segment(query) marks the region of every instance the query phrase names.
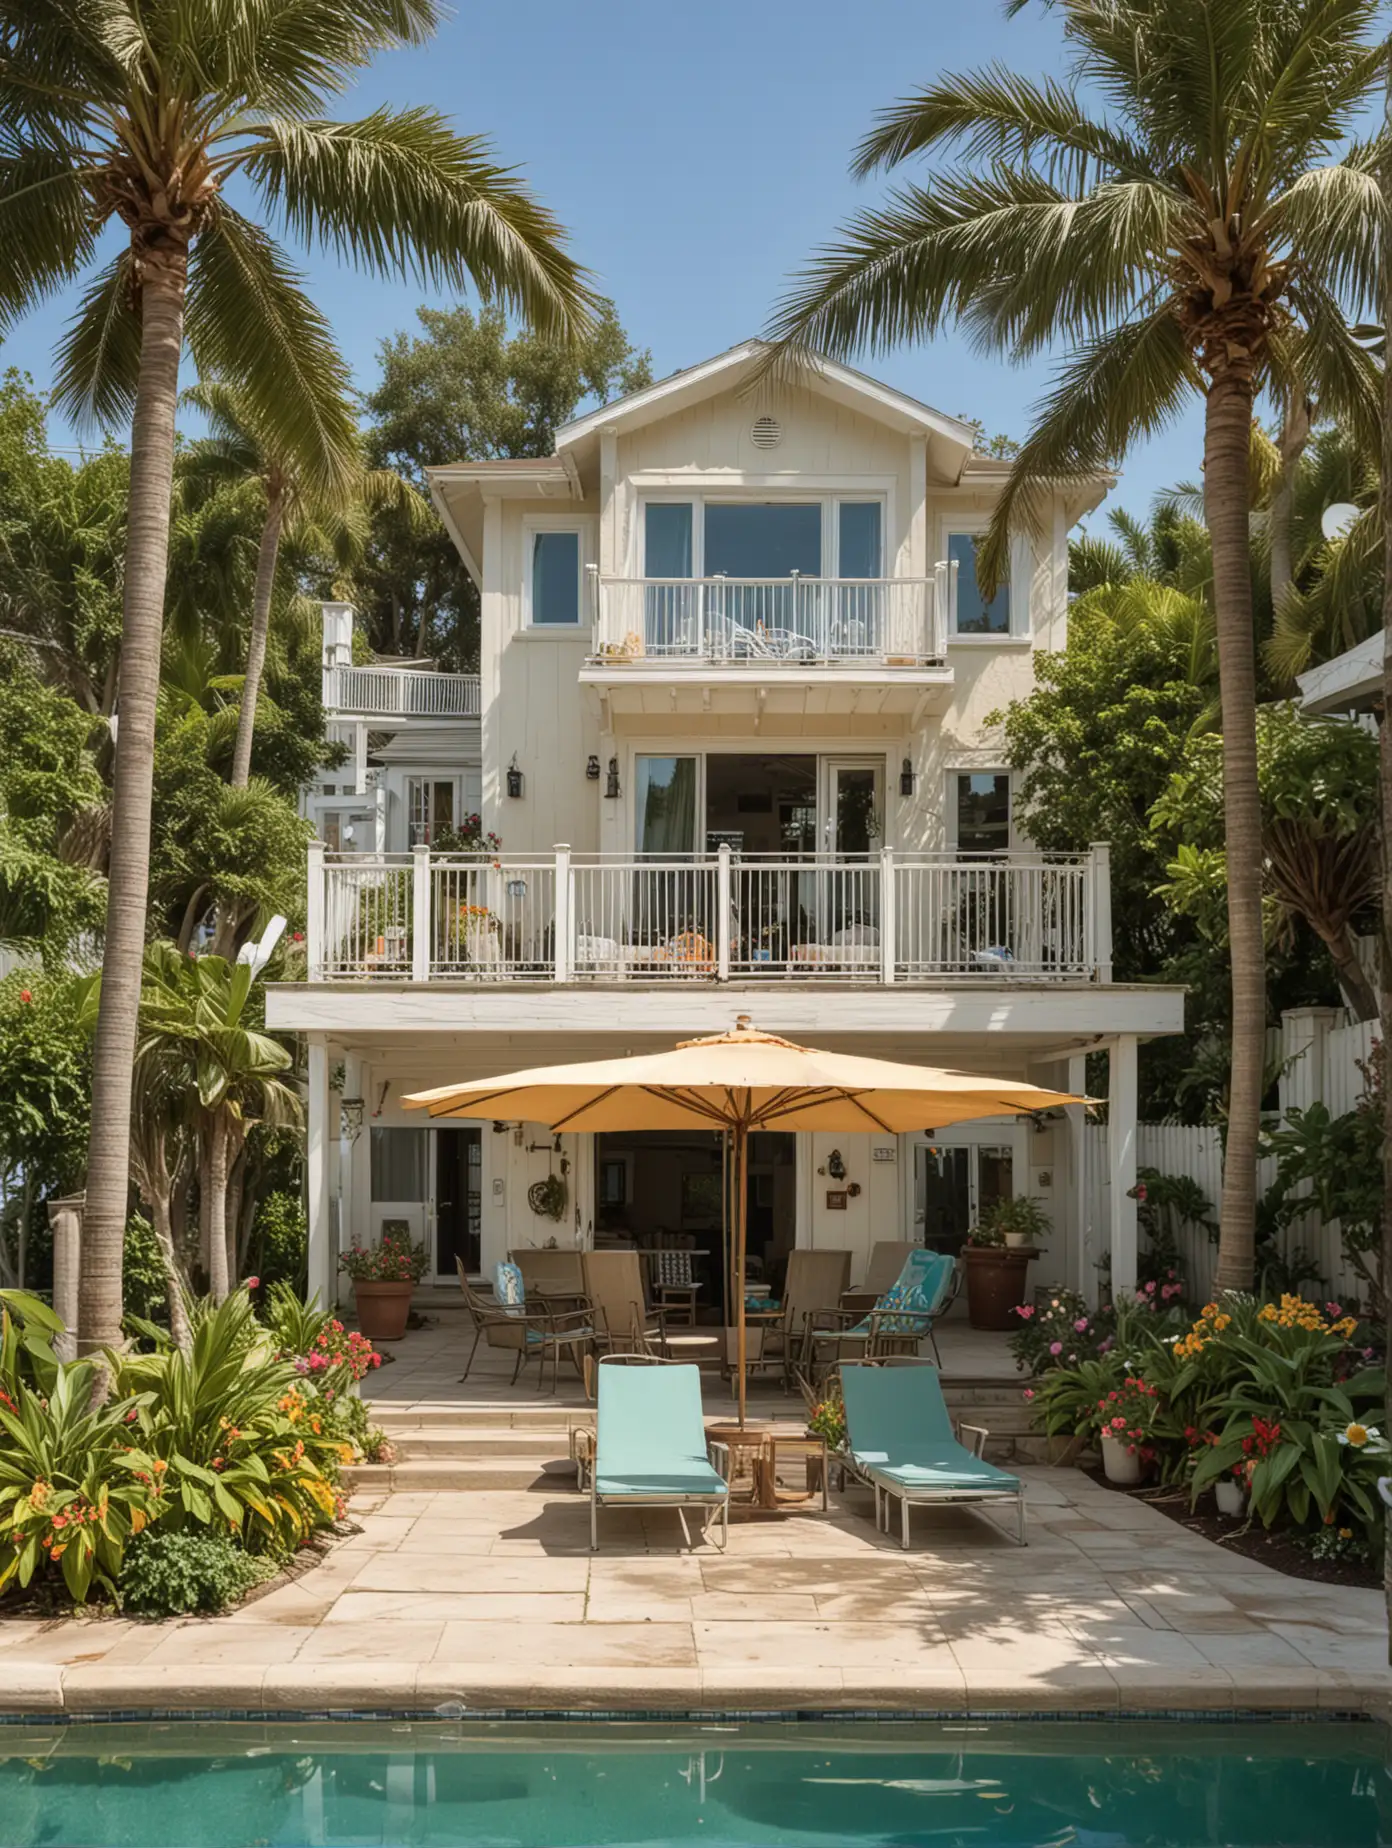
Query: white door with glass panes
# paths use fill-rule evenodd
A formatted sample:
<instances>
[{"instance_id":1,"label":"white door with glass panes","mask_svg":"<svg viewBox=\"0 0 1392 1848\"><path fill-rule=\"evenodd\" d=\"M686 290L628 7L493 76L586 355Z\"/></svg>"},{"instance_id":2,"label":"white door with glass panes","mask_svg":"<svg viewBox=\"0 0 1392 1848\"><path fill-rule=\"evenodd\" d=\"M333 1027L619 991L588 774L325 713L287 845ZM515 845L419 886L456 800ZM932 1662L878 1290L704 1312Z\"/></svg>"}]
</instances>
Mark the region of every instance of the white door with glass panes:
<instances>
[{"instance_id":1,"label":"white door with glass panes","mask_svg":"<svg viewBox=\"0 0 1392 1848\"><path fill-rule=\"evenodd\" d=\"M818 874L823 943L838 954L832 959L850 965L877 965L880 940L880 853L884 835L884 760L880 758L833 758L823 759L823 851L836 867L822 869Z\"/></svg>"},{"instance_id":2,"label":"white door with glass panes","mask_svg":"<svg viewBox=\"0 0 1392 1848\"><path fill-rule=\"evenodd\" d=\"M1003 1119L954 1126L937 1134L926 1133L912 1139L912 1161L904 1174L912 1195L905 1205L912 1237L932 1249L958 1256L969 1232L993 1202L1014 1198L1017 1177L1026 1173L1028 1125Z\"/></svg>"},{"instance_id":3,"label":"white door with glass panes","mask_svg":"<svg viewBox=\"0 0 1392 1848\"><path fill-rule=\"evenodd\" d=\"M472 1273L479 1267L482 1201L480 1128L462 1125L437 1128L371 1127L370 1138L371 1236L376 1243L387 1229L404 1231L413 1243L424 1243L427 1251L427 1281L446 1282L456 1279L456 1258Z\"/></svg>"}]
</instances>

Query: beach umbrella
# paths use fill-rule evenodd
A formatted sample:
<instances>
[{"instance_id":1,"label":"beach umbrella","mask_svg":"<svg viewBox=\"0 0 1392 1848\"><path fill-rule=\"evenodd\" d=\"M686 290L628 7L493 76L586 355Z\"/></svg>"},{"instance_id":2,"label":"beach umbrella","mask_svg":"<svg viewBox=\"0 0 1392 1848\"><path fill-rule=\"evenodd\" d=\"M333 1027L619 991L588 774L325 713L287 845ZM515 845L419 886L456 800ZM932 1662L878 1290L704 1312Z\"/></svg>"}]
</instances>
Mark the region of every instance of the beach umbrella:
<instances>
[{"instance_id":1,"label":"beach umbrella","mask_svg":"<svg viewBox=\"0 0 1392 1848\"><path fill-rule=\"evenodd\" d=\"M1086 1100L1014 1080L816 1049L756 1029L741 1015L734 1031L681 1042L669 1051L582 1063L540 1067L417 1093L401 1100L407 1108L425 1108L431 1116L542 1122L557 1132L584 1132L707 1129L729 1133L736 1215L730 1238L733 1259L739 1419L744 1423L746 1404L744 1274L746 1253L748 1136L758 1131L909 1132L985 1117L1030 1113Z\"/></svg>"}]
</instances>

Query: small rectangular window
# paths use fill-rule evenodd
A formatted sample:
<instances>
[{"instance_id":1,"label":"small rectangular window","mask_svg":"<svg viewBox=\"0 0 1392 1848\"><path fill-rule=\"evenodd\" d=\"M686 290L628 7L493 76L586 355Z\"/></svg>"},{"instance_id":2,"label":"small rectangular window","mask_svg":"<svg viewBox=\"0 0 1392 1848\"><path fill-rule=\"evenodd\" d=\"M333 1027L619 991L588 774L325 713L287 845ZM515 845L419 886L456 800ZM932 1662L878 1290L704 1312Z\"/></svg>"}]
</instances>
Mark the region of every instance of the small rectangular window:
<instances>
[{"instance_id":1,"label":"small rectangular window","mask_svg":"<svg viewBox=\"0 0 1392 1848\"><path fill-rule=\"evenodd\" d=\"M557 626L577 626L580 621L580 535L573 531L539 531L532 535L531 621L534 625Z\"/></svg>"},{"instance_id":2,"label":"small rectangular window","mask_svg":"<svg viewBox=\"0 0 1392 1848\"><path fill-rule=\"evenodd\" d=\"M1010 845L1010 776L1002 772L964 772L956 774L956 848L961 857L973 857L1008 852Z\"/></svg>"},{"instance_id":3,"label":"small rectangular window","mask_svg":"<svg viewBox=\"0 0 1392 1848\"><path fill-rule=\"evenodd\" d=\"M1010 632L1010 608L1009 587L1005 581L999 584L993 597L988 601L983 596L977 581L976 560L980 539L973 534L958 533L948 536L948 559L957 564L956 616L955 634L962 635L1008 636Z\"/></svg>"},{"instance_id":4,"label":"small rectangular window","mask_svg":"<svg viewBox=\"0 0 1392 1848\"><path fill-rule=\"evenodd\" d=\"M645 507L645 577L662 579L686 579L692 575L693 510L691 503L671 503L651 502Z\"/></svg>"},{"instance_id":5,"label":"small rectangular window","mask_svg":"<svg viewBox=\"0 0 1392 1848\"><path fill-rule=\"evenodd\" d=\"M881 549L881 507L879 502L841 502L838 514L838 576L843 579L872 579L882 576Z\"/></svg>"}]
</instances>

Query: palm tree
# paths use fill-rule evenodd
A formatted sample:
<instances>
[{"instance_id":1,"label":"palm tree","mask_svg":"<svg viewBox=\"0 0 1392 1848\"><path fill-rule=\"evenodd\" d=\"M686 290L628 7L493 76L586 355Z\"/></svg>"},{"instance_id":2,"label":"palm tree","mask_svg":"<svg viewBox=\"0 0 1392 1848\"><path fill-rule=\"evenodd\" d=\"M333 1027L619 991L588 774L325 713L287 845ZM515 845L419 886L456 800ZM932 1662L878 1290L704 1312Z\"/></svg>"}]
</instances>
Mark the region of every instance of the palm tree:
<instances>
[{"instance_id":1,"label":"palm tree","mask_svg":"<svg viewBox=\"0 0 1392 1848\"><path fill-rule=\"evenodd\" d=\"M230 202L226 183L234 178L303 239L375 271L410 272L438 288L480 287L561 336L588 320L593 303L556 222L477 137L461 137L430 109L376 110L356 123L328 120L321 111L380 50L426 40L440 16L434 0L7 0L0 29L0 327L90 269L104 228L119 220L128 235L116 256L91 282L61 346L56 398L71 414L131 423L131 468L104 974L95 1051L78 1346L88 1351L120 1338L122 1238L129 1180L130 1098L144 947L154 737L180 357L186 339L199 372L236 383L283 453L313 454L326 489L351 465L356 435L329 326L274 238Z\"/></svg>"},{"instance_id":2,"label":"palm tree","mask_svg":"<svg viewBox=\"0 0 1392 1848\"><path fill-rule=\"evenodd\" d=\"M805 268L775 315L769 364L793 370L815 350L842 358L865 346L882 351L958 323L981 348L1024 361L1058 342L1067 348L998 504L980 558L987 584L1003 575L1011 529L1036 526L1055 486L1116 463L1132 443L1165 428L1194 393L1205 402L1204 505L1211 541L1222 713L1232 1007L1232 1072L1217 1284L1249 1288L1253 1274L1257 1157L1266 1017L1247 459L1255 404L1263 390L1288 403L1297 389L1376 439L1377 374L1344 320L1376 300L1381 207L1377 177L1382 144L1352 140L1356 120L1381 76L1375 0L1057 0L1072 67L1067 84L999 69L942 78L884 112L854 158L858 175L896 168L914 156L941 156L924 184L899 188L882 209L862 212Z\"/></svg>"},{"instance_id":3,"label":"palm tree","mask_svg":"<svg viewBox=\"0 0 1392 1848\"><path fill-rule=\"evenodd\" d=\"M224 1300L235 1282L235 1240L229 1236L226 1210L229 1174L254 1120L278 1127L301 1120L300 1100L280 1076L291 1068L291 1055L276 1040L246 1024L254 973L246 963L233 964L216 955L194 958L168 943L154 943L146 952L146 978L142 1002L142 1057L167 1057L172 1048L182 1056L203 1150L200 1175L207 1189L208 1265L211 1292L217 1302Z\"/></svg>"},{"instance_id":4,"label":"palm tree","mask_svg":"<svg viewBox=\"0 0 1392 1848\"><path fill-rule=\"evenodd\" d=\"M183 401L205 414L212 434L189 445L182 462L191 479L255 481L265 495L265 514L260 535L244 678L229 781L232 788L245 788L249 779L256 708L265 661L277 562L283 533L299 529L302 534L321 527L324 550L332 549L344 559L365 549L368 510L389 505L402 509L412 529L434 523L434 517L421 495L392 470L368 470L357 453L350 468L334 478L329 490L320 485L325 473L312 454L304 458L286 453L265 426L247 392L220 380L205 380L185 391Z\"/></svg>"}]
</instances>

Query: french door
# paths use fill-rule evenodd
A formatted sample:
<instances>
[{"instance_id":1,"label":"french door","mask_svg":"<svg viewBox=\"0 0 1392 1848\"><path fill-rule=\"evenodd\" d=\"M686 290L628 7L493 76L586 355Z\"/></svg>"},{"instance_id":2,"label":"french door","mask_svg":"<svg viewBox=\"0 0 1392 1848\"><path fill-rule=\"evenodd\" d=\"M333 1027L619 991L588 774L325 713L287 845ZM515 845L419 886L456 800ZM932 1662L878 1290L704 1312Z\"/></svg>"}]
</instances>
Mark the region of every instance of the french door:
<instances>
[{"instance_id":1,"label":"french door","mask_svg":"<svg viewBox=\"0 0 1392 1848\"><path fill-rule=\"evenodd\" d=\"M911 1223L914 1237L933 1249L958 1255L970 1230L994 1201L1013 1198L1020 1157L1018 1125L981 1123L949 1130L940 1137L917 1137L913 1143Z\"/></svg>"}]
</instances>

